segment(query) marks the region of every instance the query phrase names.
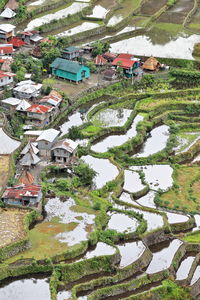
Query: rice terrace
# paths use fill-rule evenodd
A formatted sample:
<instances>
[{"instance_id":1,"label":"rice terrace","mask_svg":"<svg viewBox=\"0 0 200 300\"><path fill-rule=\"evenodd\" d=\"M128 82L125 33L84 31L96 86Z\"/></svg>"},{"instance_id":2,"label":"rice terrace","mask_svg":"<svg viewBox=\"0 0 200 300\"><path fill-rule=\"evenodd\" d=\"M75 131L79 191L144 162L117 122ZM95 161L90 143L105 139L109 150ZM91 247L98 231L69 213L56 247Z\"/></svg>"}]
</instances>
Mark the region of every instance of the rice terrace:
<instances>
[{"instance_id":1,"label":"rice terrace","mask_svg":"<svg viewBox=\"0 0 200 300\"><path fill-rule=\"evenodd\" d=\"M0 0L0 300L91 300L95 299L116 300L120 299L133 300L200 300L200 0Z\"/></svg>"}]
</instances>

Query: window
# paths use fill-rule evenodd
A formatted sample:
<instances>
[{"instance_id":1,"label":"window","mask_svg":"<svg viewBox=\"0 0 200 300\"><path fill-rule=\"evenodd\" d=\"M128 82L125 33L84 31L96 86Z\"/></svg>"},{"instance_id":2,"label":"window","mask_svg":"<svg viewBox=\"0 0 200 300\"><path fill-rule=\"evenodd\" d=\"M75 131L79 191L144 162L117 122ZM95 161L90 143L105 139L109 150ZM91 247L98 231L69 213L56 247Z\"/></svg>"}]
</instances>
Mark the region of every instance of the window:
<instances>
[{"instance_id":1,"label":"window","mask_svg":"<svg viewBox=\"0 0 200 300\"><path fill-rule=\"evenodd\" d=\"M45 145L48 145L48 142L46 140Z\"/></svg>"}]
</instances>

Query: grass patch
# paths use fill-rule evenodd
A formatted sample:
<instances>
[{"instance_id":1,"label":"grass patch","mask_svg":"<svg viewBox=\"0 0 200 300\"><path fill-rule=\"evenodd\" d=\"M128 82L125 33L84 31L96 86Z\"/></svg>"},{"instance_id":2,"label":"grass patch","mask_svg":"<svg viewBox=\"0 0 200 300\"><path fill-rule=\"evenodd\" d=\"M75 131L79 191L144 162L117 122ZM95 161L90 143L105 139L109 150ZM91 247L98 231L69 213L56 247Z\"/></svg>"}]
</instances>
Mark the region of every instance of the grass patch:
<instances>
[{"instance_id":1,"label":"grass patch","mask_svg":"<svg viewBox=\"0 0 200 300\"><path fill-rule=\"evenodd\" d=\"M200 166L182 166L177 169L176 170L174 178L176 187L161 195L160 198L161 199L163 204L169 208L180 210L188 212L196 211L199 209L198 204L200 199L200 195L198 194L195 196L197 197L195 201L194 200L194 196L193 192L194 192L192 184L192 180L200 174Z\"/></svg>"},{"instance_id":2,"label":"grass patch","mask_svg":"<svg viewBox=\"0 0 200 300\"><path fill-rule=\"evenodd\" d=\"M94 125L91 125L85 128L81 131L84 136L91 136L95 135L101 131L101 128Z\"/></svg>"},{"instance_id":3,"label":"grass patch","mask_svg":"<svg viewBox=\"0 0 200 300\"><path fill-rule=\"evenodd\" d=\"M192 243L200 243L200 231L199 231L189 234L183 238L184 241Z\"/></svg>"}]
</instances>

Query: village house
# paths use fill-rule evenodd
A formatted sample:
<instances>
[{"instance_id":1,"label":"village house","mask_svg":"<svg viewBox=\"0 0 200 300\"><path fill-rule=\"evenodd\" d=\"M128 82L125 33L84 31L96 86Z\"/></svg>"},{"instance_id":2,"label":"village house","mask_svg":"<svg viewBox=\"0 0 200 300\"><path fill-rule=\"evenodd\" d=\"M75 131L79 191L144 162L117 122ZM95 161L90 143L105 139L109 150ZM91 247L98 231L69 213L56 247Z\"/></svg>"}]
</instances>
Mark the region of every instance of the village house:
<instances>
[{"instance_id":1,"label":"village house","mask_svg":"<svg viewBox=\"0 0 200 300\"><path fill-rule=\"evenodd\" d=\"M70 163L70 161L75 155L78 145L77 143L69 139L59 140L53 147L52 150L52 159L56 161L58 163L64 164L66 163Z\"/></svg>"},{"instance_id":2,"label":"village house","mask_svg":"<svg viewBox=\"0 0 200 300\"><path fill-rule=\"evenodd\" d=\"M42 134L44 130L28 130L24 132L24 136L26 139L30 141L34 141ZM25 124L24 128L26 126Z\"/></svg>"},{"instance_id":3,"label":"village house","mask_svg":"<svg viewBox=\"0 0 200 300\"><path fill-rule=\"evenodd\" d=\"M39 153L39 149L37 147L37 143L32 143L29 141L28 143L22 151L21 154L22 157L19 162L21 166L29 168L29 167L34 166L41 160L37 154Z\"/></svg>"},{"instance_id":4,"label":"village house","mask_svg":"<svg viewBox=\"0 0 200 300\"><path fill-rule=\"evenodd\" d=\"M13 77L16 76L14 73L9 72L5 72L1 70L0 71L0 89L2 86L2 88L9 85L13 83Z\"/></svg>"},{"instance_id":5,"label":"village house","mask_svg":"<svg viewBox=\"0 0 200 300\"><path fill-rule=\"evenodd\" d=\"M36 45L40 43L43 38L39 35L39 31L35 30L30 30L32 31L28 31L20 32L19 34L20 38L27 44L29 44Z\"/></svg>"},{"instance_id":6,"label":"village house","mask_svg":"<svg viewBox=\"0 0 200 300\"><path fill-rule=\"evenodd\" d=\"M37 104L32 104L27 110L26 108L27 115L27 119L26 124L31 124L38 127L42 127L48 124L52 121L55 114L53 111L54 111L54 107L53 106L49 106Z\"/></svg>"},{"instance_id":7,"label":"village house","mask_svg":"<svg viewBox=\"0 0 200 300\"><path fill-rule=\"evenodd\" d=\"M2 196L2 201L7 204L14 205L26 206L31 207L38 207L39 204L42 199L42 191L41 186L37 185L14 185L16 186L6 188L6 189Z\"/></svg>"},{"instance_id":8,"label":"village house","mask_svg":"<svg viewBox=\"0 0 200 300\"><path fill-rule=\"evenodd\" d=\"M26 100L22 100L17 98L10 97L10 98L5 99L1 101L1 103L2 107L3 107L11 112L15 112L16 110L19 111L23 112L27 110L26 109L30 107L31 106Z\"/></svg>"},{"instance_id":9,"label":"village house","mask_svg":"<svg viewBox=\"0 0 200 300\"><path fill-rule=\"evenodd\" d=\"M57 141L58 137L60 133L60 131L53 129L46 129L48 130L44 130L41 135L37 138L36 143L37 141L37 148L39 149L39 153L41 156L45 156L50 157L51 155L51 150L53 146Z\"/></svg>"},{"instance_id":10,"label":"village house","mask_svg":"<svg viewBox=\"0 0 200 300\"><path fill-rule=\"evenodd\" d=\"M108 62L102 55L98 55L94 58L93 62L94 62L96 66L103 66L107 64Z\"/></svg>"},{"instance_id":11,"label":"village house","mask_svg":"<svg viewBox=\"0 0 200 300\"><path fill-rule=\"evenodd\" d=\"M52 71L52 75L53 75L60 78L67 79L71 81L79 82L90 77L90 70L88 67L78 63L79 62L75 62L68 60L60 58L56 58L52 64L51 65Z\"/></svg>"},{"instance_id":12,"label":"village house","mask_svg":"<svg viewBox=\"0 0 200 300\"><path fill-rule=\"evenodd\" d=\"M2 39L6 41L10 41L8 40L11 39L14 34L14 29L15 31L16 26L9 24L0 24L0 39Z\"/></svg>"},{"instance_id":13,"label":"village house","mask_svg":"<svg viewBox=\"0 0 200 300\"><path fill-rule=\"evenodd\" d=\"M107 53L103 53L102 56L109 62L113 62L113 61L117 56L117 54L109 52L105 52Z\"/></svg>"},{"instance_id":14,"label":"village house","mask_svg":"<svg viewBox=\"0 0 200 300\"><path fill-rule=\"evenodd\" d=\"M41 91L42 85L43 84L35 83L31 80L25 80L20 82L19 82L13 90L15 97L22 99L33 99L39 96Z\"/></svg>"},{"instance_id":15,"label":"village house","mask_svg":"<svg viewBox=\"0 0 200 300\"><path fill-rule=\"evenodd\" d=\"M11 65L13 61L12 57L11 59L9 58L5 58L7 59L3 59L1 60L0 58L1 69L2 71L7 72L11 72Z\"/></svg>"},{"instance_id":16,"label":"village house","mask_svg":"<svg viewBox=\"0 0 200 300\"><path fill-rule=\"evenodd\" d=\"M13 18L16 14L13 10L7 7L8 8L3 9L5 10L0 14L0 18L1 17L5 19L9 19Z\"/></svg>"},{"instance_id":17,"label":"village house","mask_svg":"<svg viewBox=\"0 0 200 300\"><path fill-rule=\"evenodd\" d=\"M10 56L12 55L14 51L13 46L12 44L0 44L0 56Z\"/></svg>"},{"instance_id":18,"label":"village house","mask_svg":"<svg viewBox=\"0 0 200 300\"><path fill-rule=\"evenodd\" d=\"M121 67L123 70L124 75L129 78L133 76L134 74L134 70L138 68L139 66L139 61L140 60L136 59L135 60L129 59L118 57L112 62L112 66L115 66L116 68Z\"/></svg>"},{"instance_id":19,"label":"village house","mask_svg":"<svg viewBox=\"0 0 200 300\"><path fill-rule=\"evenodd\" d=\"M111 81L116 79L117 77L116 69L110 68L106 70L105 71L103 74L103 79L106 80Z\"/></svg>"},{"instance_id":20,"label":"village house","mask_svg":"<svg viewBox=\"0 0 200 300\"><path fill-rule=\"evenodd\" d=\"M48 96L45 96L38 102L42 105L53 106L55 110L56 115L59 111L59 109L63 99L62 97L57 91L53 90L52 90Z\"/></svg>"},{"instance_id":21,"label":"village house","mask_svg":"<svg viewBox=\"0 0 200 300\"><path fill-rule=\"evenodd\" d=\"M161 65L157 59L152 56L148 58L144 63L142 67L144 70L153 71L158 71L161 66Z\"/></svg>"},{"instance_id":22,"label":"village house","mask_svg":"<svg viewBox=\"0 0 200 300\"><path fill-rule=\"evenodd\" d=\"M13 36L10 40L9 42L12 44L15 49L18 49L25 45L25 42L23 40L16 36Z\"/></svg>"},{"instance_id":23,"label":"village house","mask_svg":"<svg viewBox=\"0 0 200 300\"><path fill-rule=\"evenodd\" d=\"M80 56L81 50L79 48L72 46L70 47L64 48L62 51L62 57L68 60L72 60L76 59Z\"/></svg>"}]
</instances>

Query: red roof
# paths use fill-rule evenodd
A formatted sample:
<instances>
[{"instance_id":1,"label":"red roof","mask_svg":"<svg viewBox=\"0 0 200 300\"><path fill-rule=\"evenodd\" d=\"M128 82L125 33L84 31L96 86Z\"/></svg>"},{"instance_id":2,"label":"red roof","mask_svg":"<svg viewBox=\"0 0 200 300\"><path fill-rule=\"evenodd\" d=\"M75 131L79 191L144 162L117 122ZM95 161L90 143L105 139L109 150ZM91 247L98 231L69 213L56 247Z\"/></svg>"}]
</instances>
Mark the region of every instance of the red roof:
<instances>
[{"instance_id":1,"label":"red roof","mask_svg":"<svg viewBox=\"0 0 200 300\"><path fill-rule=\"evenodd\" d=\"M17 76L13 73L7 72L5 72L1 70L0 71L0 78L8 77L12 77Z\"/></svg>"},{"instance_id":2,"label":"red roof","mask_svg":"<svg viewBox=\"0 0 200 300\"><path fill-rule=\"evenodd\" d=\"M14 50L13 49L13 45L11 44L5 44L1 45L0 43L0 55L12 54Z\"/></svg>"},{"instance_id":3,"label":"red roof","mask_svg":"<svg viewBox=\"0 0 200 300\"><path fill-rule=\"evenodd\" d=\"M124 53L120 53L117 58L130 59L134 57L134 55L132 54Z\"/></svg>"},{"instance_id":4,"label":"red roof","mask_svg":"<svg viewBox=\"0 0 200 300\"><path fill-rule=\"evenodd\" d=\"M8 187L5 191L2 197L5 198L22 199L22 197L38 197L38 196L41 191L41 187L38 185L16 185L12 187Z\"/></svg>"},{"instance_id":5,"label":"red roof","mask_svg":"<svg viewBox=\"0 0 200 300\"><path fill-rule=\"evenodd\" d=\"M20 32L21 35L31 36L35 34L38 34L40 32L36 30L34 30L30 31Z\"/></svg>"},{"instance_id":6,"label":"red roof","mask_svg":"<svg viewBox=\"0 0 200 300\"><path fill-rule=\"evenodd\" d=\"M128 69L132 67L136 61L130 60L131 59L116 58L112 63L113 66L119 66L123 68Z\"/></svg>"},{"instance_id":7,"label":"red roof","mask_svg":"<svg viewBox=\"0 0 200 300\"><path fill-rule=\"evenodd\" d=\"M18 48L24 46L25 44L24 40L23 42L19 37L12 37L11 41L10 41L13 46L14 47Z\"/></svg>"},{"instance_id":8,"label":"red roof","mask_svg":"<svg viewBox=\"0 0 200 300\"><path fill-rule=\"evenodd\" d=\"M52 106L48 106L36 104L31 105L28 109L26 109L27 112L31 112L41 114L45 113L51 110L52 110L53 107Z\"/></svg>"},{"instance_id":9,"label":"red roof","mask_svg":"<svg viewBox=\"0 0 200 300\"><path fill-rule=\"evenodd\" d=\"M111 58L113 58L113 59L117 57L117 54L109 52L107 52L103 54L103 56Z\"/></svg>"},{"instance_id":10,"label":"red roof","mask_svg":"<svg viewBox=\"0 0 200 300\"><path fill-rule=\"evenodd\" d=\"M94 58L94 63L97 65L104 65L108 62L107 61L102 55L97 55L95 59Z\"/></svg>"}]
</instances>

